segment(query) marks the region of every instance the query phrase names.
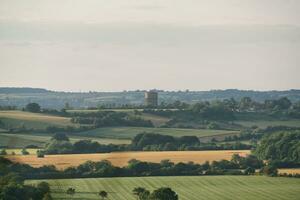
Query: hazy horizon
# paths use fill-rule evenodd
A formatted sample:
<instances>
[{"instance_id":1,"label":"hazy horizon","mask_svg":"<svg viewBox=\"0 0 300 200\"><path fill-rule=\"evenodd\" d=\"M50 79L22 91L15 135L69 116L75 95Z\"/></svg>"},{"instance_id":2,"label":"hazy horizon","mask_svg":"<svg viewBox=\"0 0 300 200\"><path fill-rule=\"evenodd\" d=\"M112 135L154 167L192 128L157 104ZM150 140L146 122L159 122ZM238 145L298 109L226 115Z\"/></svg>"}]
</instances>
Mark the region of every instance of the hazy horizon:
<instances>
[{"instance_id":1,"label":"hazy horizon","mask_svg":"<svg viewBox=\"0 0 300 200\"><path fill-rule=\"evenodd\" d=\"M300 88L300 0L189 0L185 1L173 0L125 0L121 1L85 0L47 0L43 1L33 0L22 1L14 0L0 0L0 87L25 87L44 88L57 91L117 91L142 89L183 90L204 91L208 90L233 88L245 90L287 90Z\"/></svg>"}]
</instances>

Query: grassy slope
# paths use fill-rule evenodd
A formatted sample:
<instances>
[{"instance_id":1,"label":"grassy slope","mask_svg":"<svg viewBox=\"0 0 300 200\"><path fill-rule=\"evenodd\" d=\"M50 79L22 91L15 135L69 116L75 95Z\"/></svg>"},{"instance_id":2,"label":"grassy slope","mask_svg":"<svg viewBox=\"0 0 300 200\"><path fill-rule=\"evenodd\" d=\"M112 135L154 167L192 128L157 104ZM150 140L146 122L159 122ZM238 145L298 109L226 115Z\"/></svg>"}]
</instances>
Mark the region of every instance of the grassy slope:
<instances>
[{"instance_id":1,"label":"grassy slope","mask_svg":"<svg viewBox=\"0 0 300 200\"><path fill-rule=\"evenodd\" d=\"M35 145L41 147L51 139L51 135L40 134L42 135L23 133L25 134L10 134L0 133L0 146L6 146L9 148L22 148L27 146L28 145ZM128 144L132 141L128 140L103 138L94 138L75 136L69 136L72 143L73 142L85 139L90 139L94 141L96 141L102 144L111 144L109 143L116 144Z\"/></svg>"},{"instance_id":2,"label":"grassy slope","mask_svg":"<svg viewBox=\"0 0 300 200\"><path fill-rule=\"evenodd\" d=\"M72 187L76 189L76 193L73 198L76 199L99 199L97 193L101 190L107 191L109 199L116 200L132 200L136 199L132 193L133 188L138 187L144 187L149 190L153 190L159 187L170 187L179 194L179 200L272 200L294 200L299 199L300 189L300 179L288 178L275 178L256 176L204 176L200 177L154 177L112 178L102 178L80 179L71 179L49 180L53 197L56 199L60 199L71 198L64 193L68 187ZM26 184L34 184L39 181L27 181Z\"/></svg>"},{"instance_id":3,"label":"grassy slope","mask_svg":"<svg viewBox=\"0 0 300 200\"><path fill-rule=\"evenodd\" d=\"M273 120L265 121L267 120L253 121L235 121L235 123L239 124L246 127L257 126L260 128L265 128L269 126L283 126L296 127L300 127L300 120L296 120L296 119L294 120L285 120L287 121L282 120L282 121L277 120Z\"/></svg>"},{"instance_id":4,"label":"grassy slope","mask_svg":"<svg viewBox=\"0 0 300 200\"><path fill-rule=\"evenodd\" d=\"M216 135L228 134L233 133L238 133L234 131L213 130L199 129L190 129L168 128L156 128L134 127L109 127L107 128L100 128L93 130L80 133L78 133L82 136L100 137L109 138L113 138L130 139L134 137L136 135L142 132L149 132L161 134L166 135L170 135L178 137L183 136L189 136L194 135L200 137Z\"/></svg>"},{"instance_id":5,"label":"grassy slope","mask_svg":"<svg viewBox=\"0 0 300 200\"><path fill-rule=\"evenodd\" d=\"M41 129L45 129L47 127L52 125L55 126L65 127L66 126L75 126L75 125L71 123L70 118L55 116L36 113L25 112L21 111L0 111L0 118L3 122L9 126L14 127L19 127L23 125L27 128Z\"/></svg>"}]
</instances>

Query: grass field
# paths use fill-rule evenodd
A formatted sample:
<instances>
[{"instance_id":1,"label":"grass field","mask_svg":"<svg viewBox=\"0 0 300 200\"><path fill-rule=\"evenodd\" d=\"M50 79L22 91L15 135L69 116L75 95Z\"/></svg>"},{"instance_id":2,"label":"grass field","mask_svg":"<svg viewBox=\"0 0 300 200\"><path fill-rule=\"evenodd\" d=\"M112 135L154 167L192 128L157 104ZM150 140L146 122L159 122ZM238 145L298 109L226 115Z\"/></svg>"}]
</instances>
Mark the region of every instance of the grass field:
<instances>
[{"instance_id":1,"label":"grass field","mask_svg":"<svg viewBox=\"0 0 300 200\"><path fill-rule=\"evenodd\" d=\"M63 127L68 126L78 126L70 122L72 121L70 119L70 118L55 116L36 113L25 112L21 111L0 111L0 119L7 125L13 127L19 127L24 126L27 128L41 129L45 129L47 127L52 125L55 126Z\"/></svg>"},{"instance_id":2,"label":"grass field","mask_svg":"<svg viewBox=\"0 0 300 200\"><path fill-rule=\"evenodd\" d=\"M300 120L289 120L283 121L285 120L279 121L280 120L276 121L277 120L271 121L260 120L258 121L235 121L236 124L239 124L246 127L258 126L260 128L265 128L269 126L283 126L296 127L300 127Z\"/></svg>"},{"instance_id":3,"label":"grass field","mask_svg":"<svg viewBox=\"0 0 300 200\"><path fill-rule=\"evenodd\" d=\"M7 148L23 148L29 145L34 145L42 148L45 144L45 143L49 142L52 136L51 135L43 134L32 134L26 133L20 134L16 134L0 133L0 146L4 146ZM118 139L102 138L98 138L92 137L94 138L75 136L69 135L70 141L73 142L80 140L88 139L91 140L96 141L102 144L128 144L132 141L125 139Z\"/></svg>"},{"instance_id":4,"label":"grass field","mask_svg":"<svg viewBox=\"0 0 300 200\"><path fill-rule=\"evenodd\" d=\"M188 176L184 177L142 177L120 178L100 178L78 179L70 179L48 180L47 181L50 185L54 199L70 199L71 197L67 195L65 191L70 187L75 188L76 192L72 199L88 199L92 200L100 199L97 193L101 190L104 190L108 192L108 199L115 200L135 200L136 198L132 193L133 188L138 187L144 187L147 189L152 191L160 187L171 187L179 196L179 200L298 200L300 192L300 179L290 178L276 178L260 176L192 176L194 177ZM26 181L26 184L36 184L40 181L31 180L33 181Z\"/></svg>"},{"instance_id":5,"label":"grass field","mask_svg":"<svg viewBox=\"0 0 300 200\"><path fill-rule=\"evenodd\" d=\"M93 161L108 160L115 166L126 166L129 160L134 159L145 161L154 162L160 162L161 160L168 159L176 163L181 162L187 162L192 161L196 163L203 163L206 161L210 161L226 159L230 160L233 154L238 154L244 156L251 153L249 150L231 150L229 151L175 151L153 152L116 152L110 153L88 154L77 154L55 155L47 155L43 158L38 158L34 155L22 156L8 156L6 157L15 162L23 163L28 164L34 167L39 167L45 165L55 165L57 168L62 169L72 166L77 166L89 160Z\"/></svg>"},{"instance_id":6,"label":"grass field","mask_svg":"<svg viewBox=\"0 0 300 200\"><path fill-rule=\"evenodd\" d=\"M191 129L169 128L157 128L135 127L109 127L107 128L100 128L89 131L79 133L81 136L94 137L112 138L121 139L131 139L138 134L144 132L156 133L165 135L169 135L177 137L184 136L197 136L199 137L210 136L228 134L237 134L240 132L236 131L212 130L202 129Z\"/></svg>"}]
</instances>

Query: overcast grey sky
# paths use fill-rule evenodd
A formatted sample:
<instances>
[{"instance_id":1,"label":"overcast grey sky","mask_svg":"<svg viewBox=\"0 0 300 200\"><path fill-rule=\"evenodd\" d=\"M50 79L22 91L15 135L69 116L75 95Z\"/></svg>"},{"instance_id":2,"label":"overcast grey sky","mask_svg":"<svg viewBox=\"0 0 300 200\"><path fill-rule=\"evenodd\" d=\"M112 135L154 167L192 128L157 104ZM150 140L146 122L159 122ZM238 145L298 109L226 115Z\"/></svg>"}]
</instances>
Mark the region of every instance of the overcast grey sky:
<instances>
[{"instance_id":1,"label":"overcast grey sky","mask_svg":"<svg viewBox=\"0 0 300 200\"><path fill-rule=\"evenodd\" d=\"M148 89L155 88L171 90L185 89L196 90L225 89L230 88L265 90L274 89L281 90L294 88L300 90L300 0L294 0L42 0L0 0L0 86L39 87L55 90L76 91L115 91L135 89Z\"/></svg>"}]
</instances>

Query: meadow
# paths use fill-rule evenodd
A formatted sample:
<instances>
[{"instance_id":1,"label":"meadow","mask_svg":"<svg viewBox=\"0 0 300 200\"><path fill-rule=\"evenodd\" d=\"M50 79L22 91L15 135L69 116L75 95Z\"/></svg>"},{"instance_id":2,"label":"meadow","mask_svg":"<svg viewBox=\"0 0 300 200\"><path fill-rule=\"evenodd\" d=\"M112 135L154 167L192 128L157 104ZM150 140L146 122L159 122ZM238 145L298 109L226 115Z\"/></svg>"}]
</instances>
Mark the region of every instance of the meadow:
<instances>
[{"instance_id":1,"label":"meadow","mask_svg":"<svg viewBox=\"0 0 300 200\"><path fill-rule=\"evenodd\" d=\"M269 126L281 126L296 127L300 127L300 120L295 119L291 119L289 120L258 120L240 121L235 121L236 124L239 124L245 127L249 127L256 126L260 128L267 128Z\"/></svg>"},{"instance_id":2,"label":"meadow","mask_svg":"<svg viewBox=\"0 0 300 200\"><path fill-rule=\"evenodd\" d=\"M4 133L0 133L0 149L2 147L1 146L5 146L7 148L24 148L29 145L34 145L38 147L43 148L46 143L50 141L52 135L44 134L21 133L15 134ZM69 135L70 140L71 142L75 142L81 140L90 140L99 142L101 144L127 144L131 143L131 141L126 139L119 139L101 138L91 137L77 136Z\"/></svg>"},{"instance_id":3,"label":"meadow","mask_svg":"<svg viewBox=\"0 0 300 200\"><path fill-rule=\"evenodd\" d=\"M158 128L138 127L108 127L104 128L100 128L84 132L78 133L78 135L90 137L114 138L119 139L131 139L138 134L143 132L154 133L165 135L170 135L175 137L188 136L196 136L201 138L202 137L212 136L227 135L232 135L239 134L239 131L214 130L202 129L194 129L172 128Z\"/></svg>"},{"instance_id":4,"label":"meadow","mask_svg":"<svg viewBox=\"0 0 300 200\"><path fill-rule=\"evenodd\" d=\"M183 177L141 177L119 178L97 178L75 179L62 179L46 180L50 185L54 199L100 199L97 193L101 190L104 190L108 192L108 198L112 200L133 200L137 198L132 194L132 190L136 187L144 187L151 191L160 187L171 187L179 196L179 200L271 200L298 200L300 192L300 179L290 178L279 178L260 176L187 176ZM74 196L67 195L66 190L70 187L75 188L76 192ZM26 182L26 184L36 184L42 180L31 180Z\"/></svg>"},{"instance_id":5,"label":"meadow","mask_svg":"<svg viewBox=\"0 0 300 200\"><path fill-rule=\"evenodd\" d=\"M72 123L70 118L57 116L42 114L38 113L34 113L19 111L0 111L0 118L7 126L16 127L20 127L25 126L26 128L33 129L44 129L50 126L66 127L67 126L78 126Z\"/></svg>"},{"instance_id":6,"label":"meadow","mask_svg":"<svg viewBox=\"0 0 300 200\"><path fill-rule=\"evenodd\" d=\"M47 155L43 158L39 158L35 155L28 155L24 156L16 155L14 156L10 155L6 157L15 162L28 164L34 167L39 167L45 165L55 165L59 169L64 169L71 166L77 166L89 160L94 161L109 160L114 166L126 166L129 160L134 159L145 161L154 162L159 163L161 160L168 159L171 161L176 163L181 162L187 162L191 161L197 163L203 163L207 161L216 161L224 159L230 160L233 154L238 154L242 156L247 156L245 155L250 154L250 150L230 150L226 151L175 151L153 152L118 152L106 153L84 154L75 154L53 155Z\"/></svg>"}]
</instances>

